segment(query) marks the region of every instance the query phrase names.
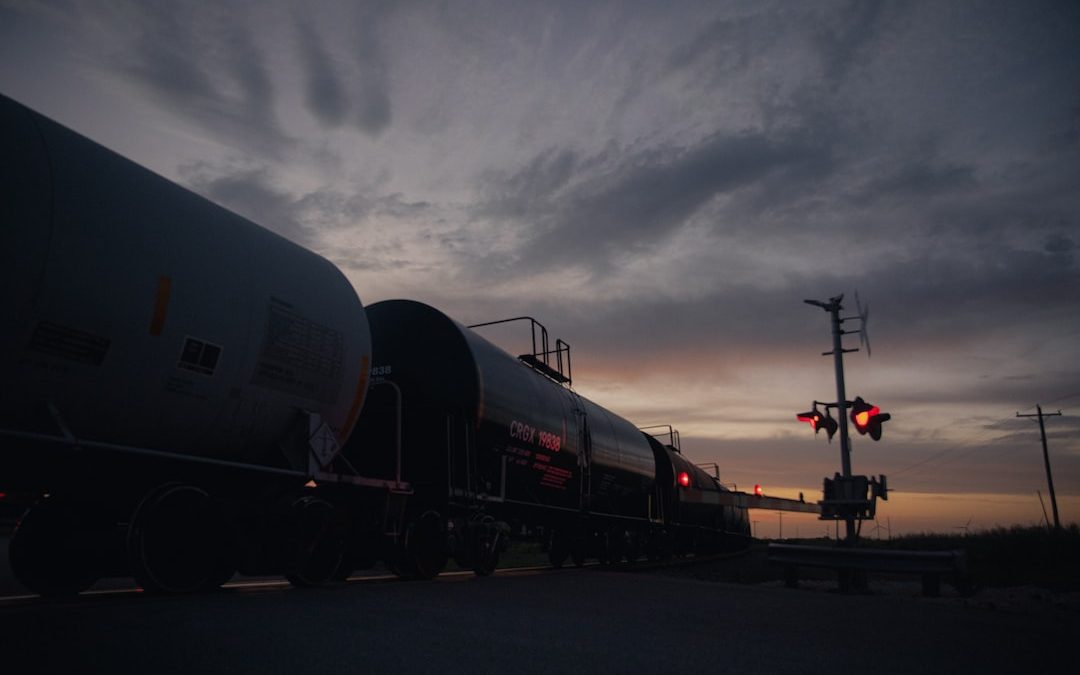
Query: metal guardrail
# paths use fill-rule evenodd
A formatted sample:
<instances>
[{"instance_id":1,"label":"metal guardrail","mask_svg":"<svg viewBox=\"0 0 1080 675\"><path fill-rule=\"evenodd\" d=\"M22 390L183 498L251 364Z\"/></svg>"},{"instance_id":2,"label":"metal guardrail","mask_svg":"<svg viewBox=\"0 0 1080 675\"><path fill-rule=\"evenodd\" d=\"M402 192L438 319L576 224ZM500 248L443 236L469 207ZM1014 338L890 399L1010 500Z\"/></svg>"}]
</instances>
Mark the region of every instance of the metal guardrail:
<instances>
[{"instance_id":1,"label":"metal guardrail","mask_svg":"<svg viewBox=\"0 0 1080 675\"><path fill-rule=\"evenodd\" d=\"M785 566L785 582L790 588L798 585L798 567L830 568L838 571L841 590L849 590L854 586L865 585L865 572L921 575L924 595L933 597L940 594L940 580L942 575L951 575L953 585L964 595L970 590L967 578L967 557L963 550L939 551L920 551L832 548L798 545L768 544L768 561Z\"/></svg>"}]
</instances>

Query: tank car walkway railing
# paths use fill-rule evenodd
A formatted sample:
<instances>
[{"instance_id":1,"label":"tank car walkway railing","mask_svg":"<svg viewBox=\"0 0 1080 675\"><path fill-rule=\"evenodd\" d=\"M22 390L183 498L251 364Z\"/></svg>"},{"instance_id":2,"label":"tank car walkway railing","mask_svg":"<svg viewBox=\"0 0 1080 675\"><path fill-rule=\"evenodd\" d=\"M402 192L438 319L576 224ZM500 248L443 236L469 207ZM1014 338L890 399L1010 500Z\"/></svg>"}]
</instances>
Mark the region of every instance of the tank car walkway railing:
<instances>
[{"instance_id":1,"label":"tank car walkway railing","mask_svg":"<svg viewBox=\"0 0 1080 675\"><path fill-rule=\"evenodd\" d=\"M798 587L798 567L811 567L833 569L838 572L840 588L844 591L859 587L866 572L921 575L923 596L934 597L940 595L940 581L942 576L949 576L959 592L966 595L970 590L967 575L967 561L965 552L961 550L941 551L920 551L837 548L769 543L767 560L784 567L785 584L789 587Z\"/></svg>"},{"instance_id":2,"label":"tank car walkway railing","mask_svg":"<svg viewBox=\"0 0 1080 675\"><path fill-rule=\"evenodd\" d=\"M572 368L570 356L570 345L560 339L556 339L554 349L550 348L548 332L545 326L530 315L473 324L466 327L472 329L520 321L529 321L531 329L532 349L531 353L523 354L518 357L525 364L557 383L572 386ZM551 363L553 355L555 363Z\"/></svg>"},{"instance_id":3,"label":"tank car walkway railing","mask_svg":"<svg viewBox=\"0 0 1080 675\"><path fill-rule=\"evenodd\" d=\"M681 453L681 444L678 430L675 430L671 424L658 424L638 427L638 430L647 433L658 440L662 440L661 437L665 435L669 441L665 444L676 452ZM664 429L668 432L664 434L651 433L657 429Z\"/></svg>"}]
</instances>

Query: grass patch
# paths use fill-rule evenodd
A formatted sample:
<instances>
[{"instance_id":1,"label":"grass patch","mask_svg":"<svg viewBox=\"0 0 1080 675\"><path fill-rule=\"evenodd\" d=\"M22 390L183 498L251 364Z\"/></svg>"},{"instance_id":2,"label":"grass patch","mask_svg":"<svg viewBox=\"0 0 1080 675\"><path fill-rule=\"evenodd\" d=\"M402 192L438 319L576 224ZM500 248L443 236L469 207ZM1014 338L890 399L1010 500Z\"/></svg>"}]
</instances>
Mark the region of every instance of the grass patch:
<instances>
[{"instance_id":1,"label":"grass patch","mask_svg":"<svg viewBox=\"0 0 1080 675\"><path fill-rule=\"evenodd\" d=\"M962 534L947 534L925 533L906 535L888 540L861 539L860 546L870 548L936 551L943 550L964 550L967 555L971 582L977 587L1001 587L1031 585L1059 591L1080 591L1080 529L1075 523L1057 532L1040 527L1013 526L1008 528L1002 527Z\"/></svg>"}]
</instances>

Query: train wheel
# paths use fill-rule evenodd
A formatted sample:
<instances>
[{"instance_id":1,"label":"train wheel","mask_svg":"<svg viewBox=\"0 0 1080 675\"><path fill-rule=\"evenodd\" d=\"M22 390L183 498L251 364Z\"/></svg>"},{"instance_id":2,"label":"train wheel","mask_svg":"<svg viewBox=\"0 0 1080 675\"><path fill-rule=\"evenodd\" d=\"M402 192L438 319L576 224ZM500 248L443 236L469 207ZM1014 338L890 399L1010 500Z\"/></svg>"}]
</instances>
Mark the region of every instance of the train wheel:
<instances>
[{"instance_id":1,"label":"train wheel","mask_svg":"<svg viewBox=\"0 0 1080 675\"><path fill-rule=\"evenodd\" d=\"M295 501L291 506L293 518L290 536L286 546L285 576L292 585L300 587L321 585L333 580L342 563L345 550L345 537L342 529L337 522L337 515L332 504L318 497L306 496Z\"/></svg>"},{"instance_id":2,"label":"train wheel","mask_svg":"<svg viewBox=\"0 0 1080 675\"><path fill-rule=\"evenodd\" d=\"M475 524L474 562L473 571L478 576L490 576L497 567L502 544L502 532L491 516L485 516L480 522Z\"/></svg>"},{"instance_id":3,"label":"train wheel","mask_svg":"<svg viewBox=\"0 0 1080 675\"><path fill-rule=\"evenodd\" d=\"M406 550L410 563L409 567L416 577L427 579L433 578L441 573L447 564L449 557L447 536L443 519L437 511L427 511L411 526L407 535Z\"/></svg>"},{"instance_id":4,"label":"train wheel","mask_svg":"<svg viewBox=\"0 0 1080 675\"><path fill-rule=\"evenodd\" d=\"M632 565L637 563L642 556L643 546L639 534L635 532L628 532L625 553L625 557L627 562Z\"/></svg>"},{"instance_id":5,"label":"train wheel","mask_svg":"<svg viewBox=\"0 0 1080 675\"><path fill-rule=\"evenodd\" d=\"M549 560L553 568L558 569L562 568L566 560L570 553L570 548L565 536L558 531L553 531L548 551Z\"/></svg>"},{"instance_id":6,"label":"train wheel","mask_svg":"<svg viewBox=\"0 0 1080 675\"><path fill-rule=\"evenodd\" d=\"M105 535L87 526L87 512L54 499L46 499L30 509L17 524L9 545L9 562L14 575L27 589L46 597L62 597L74 595L90 587L97 579L100 565L96 537Z\"/></svg>"},{"instance_id":7,"label":"train wheel","mask_svg":"<svg viewBox=\"0 0 1080 675\"><path fill-rule=\"evenodd\" d=\"M411 562L402 557L385 560L384 562L388 570L397 577L407 579L416 577L416 571L413 567Z\"/></svg>"},{"instance_id":8,"label":"train wheel","mask_svg":"<svg viewBox=\"0 0 1080 675\"><path fill-rule=\"evenodd\" d=\"M345 540L346 544L342 562L335 575L335 581L346 581L355 570L366 570L375 566L380 558L379 552L385 544L382 533L375 534L369 526L360 522L353 522L346 530Z\"/></svg>"},{"instance_id":9,"label":"train wheel","mask_svg":"<svg viewBox=\"0 0 1080 675\"><path fill-rule=\"evenodd\" d=\"M614 565L621 563L626 556L627 558L628 539L629 535L627 531L619 528L609 530L607 539L608 547L608 563Z\"/></svg>"},{"instance_id":10,"label":"train wheel","mask_svg":"<svg viewBox=\"0 0 1080 675\"><path fill-rule=\"evenodd\" d=\"M237 566L231 559L223 558L212 572L203 586L201 590L214 591L219 589L233 578L237 571Z\"/></svg>"},{"instance_id":11,"label":"train wheel","mask_svg":"<svg viewBox=\"0 0 1080 675\"><path fill-rule=\"evenodd\" d=\"M227 532L218 509L207 492L195 486L181 483L168 483L151 490L137 507L127 531L127 551L133 575L138 585L148 592L166 594L178 594L204 590L219 585L232 576L232 569L228 562Z\"/></svg>"},{"instance_id":12,"label":"train wheel","mask_svg":"<svg viewBox=\"0 0 1080 675\"><path fill-rule=\"evenodd\" d=\"M603 566L608 566L612 564L613 560L612 556L613 546L611 541L612 537L611 531L603 531L595 535L595 541L597 549L597 560Z\"/></svg>"},{"instance_id":13,"label":"train wheel","mask_svg":"<svg viewBox=\"0 0 1080 675\"><path fill-rule=\"evenodd\" d=\"M570 550L570 556L574 566L580 568L585 565L587 558L587 540L579 538L574 540Z\"/></svg>"},{"instance_id":14,"label":"train wheel","mask_svg":"<svg viewBox=\"0 0 1080 675\"><path fill-rule=\"evenodd\" d=\"M645 542L644 551L647 561L652 562L657 561L660 557L658 537L655 532L649 534Z\"/></svg>"}]
</instances>

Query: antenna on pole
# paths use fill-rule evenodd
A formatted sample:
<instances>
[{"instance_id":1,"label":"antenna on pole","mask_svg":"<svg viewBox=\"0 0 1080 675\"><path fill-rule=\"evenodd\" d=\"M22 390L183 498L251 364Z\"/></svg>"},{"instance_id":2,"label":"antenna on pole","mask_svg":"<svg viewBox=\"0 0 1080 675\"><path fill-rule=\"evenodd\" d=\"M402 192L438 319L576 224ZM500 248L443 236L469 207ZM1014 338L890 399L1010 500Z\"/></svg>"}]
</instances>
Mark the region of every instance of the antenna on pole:
<instances>
[{"instance_id":1,"label":"antenna on pole","mask_svg":"<svg viewBox=\"0 0 1080 675\"><path fill-rule=\"evenodd\" d=\"M858 317L860 321L859 338L861 347L865 347L868 358L871 356L871 348L867 328L869 313L869 304L863 305L860 300L857 290L855 296L856 305Z\"/></svg>"}]
</instances>

